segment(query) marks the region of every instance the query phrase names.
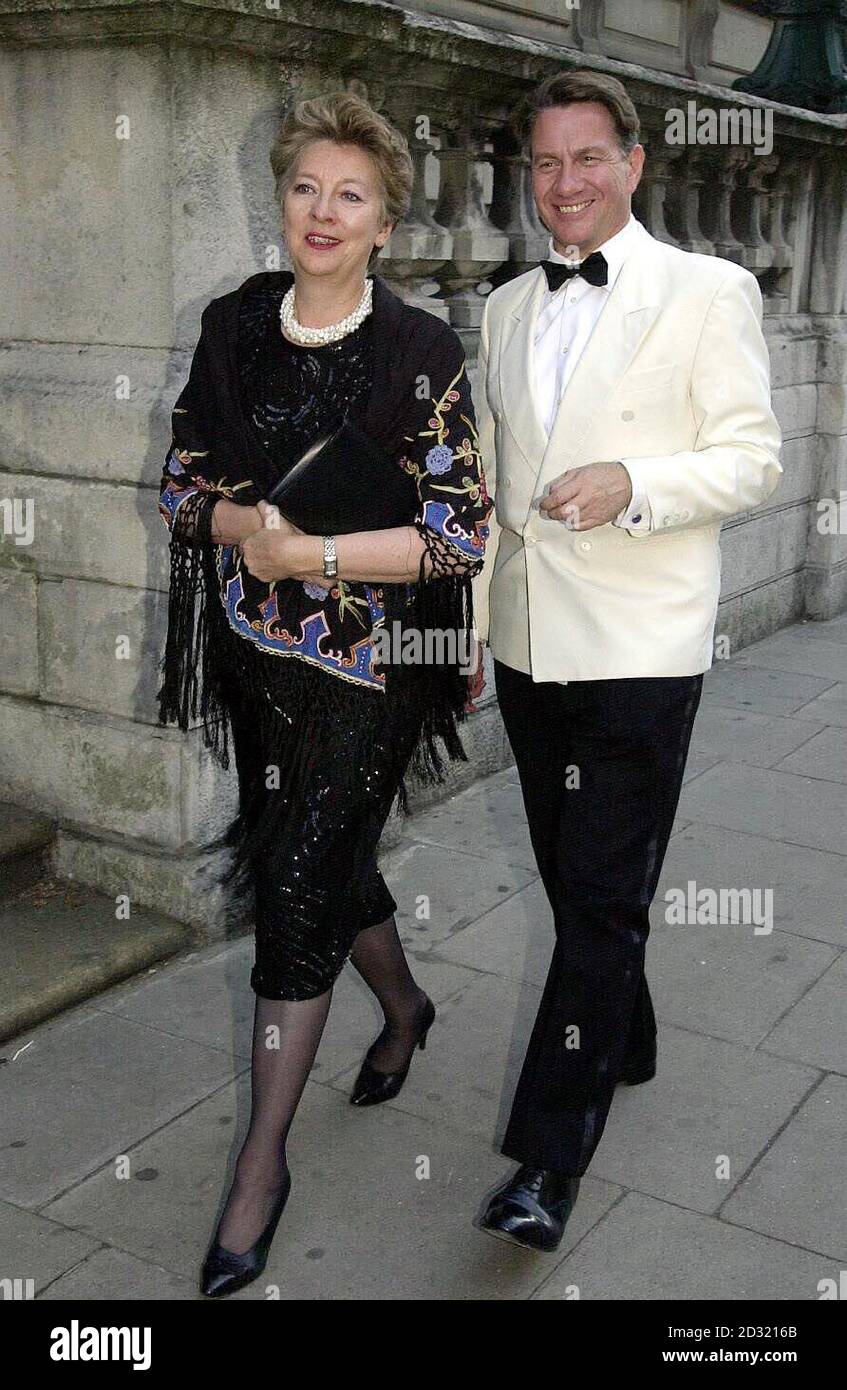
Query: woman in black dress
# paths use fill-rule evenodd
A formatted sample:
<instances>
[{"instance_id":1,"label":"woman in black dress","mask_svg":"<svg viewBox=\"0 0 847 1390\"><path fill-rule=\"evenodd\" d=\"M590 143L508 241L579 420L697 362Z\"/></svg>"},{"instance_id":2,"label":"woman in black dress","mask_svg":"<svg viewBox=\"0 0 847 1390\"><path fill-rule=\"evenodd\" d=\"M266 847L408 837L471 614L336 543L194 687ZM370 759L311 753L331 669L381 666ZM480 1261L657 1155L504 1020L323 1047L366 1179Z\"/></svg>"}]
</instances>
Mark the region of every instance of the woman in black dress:
<instances>
[{"instance_id":1,"label":"woman in black dress","mask_svg":"<svg viewBox=\"0 0 847 1390\"><path fill-rule=\"evenodd\" d=\"M230 1292L259 1275L290 1188L285 1141L321 1038L335 980L348 957L379 999L386 1024L365 1058L351 1100L370 1105L396 1095L434 1017L434 1007L410 973L394 922L396 904L376 865L376 848L395 795L406 810L406 775L440 781L444 766L436 739L453 759L465 757L457 731L469 694L468 640L472 629L471 579L481 568L490 512L461 343L454 331L433 315L404 305L368 267L409 205L413 172L405 140L359 97L343 93L300 103L284 121L271 155L292 271L259 273L206 307L188 381L173 410L173 438L163 473L159 508L171 531L171 588L160 718L186 729L199 714L207 745L227 767L231 733L239 779L240 811L230 833L234 872L256 892L251 1119L230 1193L204 1266L201 1289L212 1296ZM309 444L347 416L360 425L410 479L409 525L324 538L300 533L263 499ZM399 628L424 634L419 665L387 659L379 638ZM426 634L437 630L455 639L453 657L427 655Z\"/></svg>"}]
</instances>

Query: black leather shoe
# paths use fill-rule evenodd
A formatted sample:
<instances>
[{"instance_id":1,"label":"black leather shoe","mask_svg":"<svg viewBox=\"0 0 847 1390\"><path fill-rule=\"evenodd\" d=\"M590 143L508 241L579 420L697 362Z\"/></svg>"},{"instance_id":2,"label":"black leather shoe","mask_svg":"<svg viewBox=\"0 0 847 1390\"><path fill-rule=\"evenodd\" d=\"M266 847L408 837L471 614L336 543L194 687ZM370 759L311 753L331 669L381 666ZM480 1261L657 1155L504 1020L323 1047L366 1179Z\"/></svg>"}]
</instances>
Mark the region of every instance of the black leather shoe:
<instances>
[{"instance_id":1,"label":"black leather shoe","mask_svg":"<svg viewBox=\"0 0 847 1390\"><path fill-rule=\"evenodd\" d=\"M479 1224L481 1229L530 1249L553 1252L560 1243L579 1190L580 1180L548 1169L522 1165L491 1198Z\"/></svg>"},{"instance_id":2,"label":"black leather shoe","mask_svg":"<svg viewBox=\"0 0 847 1390\"><path fill-rule=\"evenodd\" d=\"M200 1289L203 1294L210 1297L218 1297L232 1293L256 1279L264 1270L268 1253L278 1222L289 1196L291 1184L290 1174L287 1175L268 1222L254 1244L245 1252L238 1254L226 1249L214 1241L208 1252L202 1269Z\"/></svg>"},{"instance_id":3,"label":"black leather shoe","mask_svg":"<svg viewBox=\"0 0 847 1390\"><path fill-rule=\"evenodd\" d=\"M621 1070L618 1080L618 1084L622 1083L630 1085L641 1084L651 1079L656 1075L657 1063L657 1050L655 1041L646 1048L626 1058Z\"/></svg>"},{"instance_id":4,"label":"black leather shoe","mask_svg":"<svg viewBox=\"0 0 847 1390\"><path fill-rule=\"evenodd\" d=\"M399 1071L388 1073L375 1069L369 1060L376 1043L368 1050L350 1097L350 1104L362 1106L377 1104L391 1099L398 1094L404 1083L410 1067L415 1048L425 1049L427 1034L435 1017L435 1006L428 997L421 1018L418 1034L405 1067Z\"/></svg>"}]
</instances>

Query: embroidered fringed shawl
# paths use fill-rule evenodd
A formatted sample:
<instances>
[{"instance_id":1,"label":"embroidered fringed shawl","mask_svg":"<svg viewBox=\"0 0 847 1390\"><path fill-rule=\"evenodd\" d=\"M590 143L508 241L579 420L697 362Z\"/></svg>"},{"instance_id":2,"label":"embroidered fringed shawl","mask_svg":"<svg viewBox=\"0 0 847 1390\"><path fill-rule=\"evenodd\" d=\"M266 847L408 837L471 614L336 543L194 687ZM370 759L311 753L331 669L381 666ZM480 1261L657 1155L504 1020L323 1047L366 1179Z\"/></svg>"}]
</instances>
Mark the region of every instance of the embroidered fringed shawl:
<instances>
[{"instance_id":1,"label":"embroidered fringed shawl","mask_svg":"<svg viewBox=\"0 0 847 1390\"><path fill-rule=\"evenodd\" d=\"M236 708L249 715L268 709L268 670L276 671L281 691L287 686L283 670L298 656L285 654L257 659L270 589L244 572L237 577L249 620L236 629L227 586L240 560L234 548L214 544L211 532L212 510L220 497L251 506L266 496L278 474L243 412L239 395L238 324L244 290L265 286L283 292L293 282L291 272L264 272L250 277L237 290L215 299L204 309L189 378L173 409L171 442L163 472L159 509L170 529L171 570L167 636L159 697L159 721L187 729L199 719L205 744L224 768L229 766L229 723ZM424 721L408 769L423 783L443 781L444 763L438 740L451 760L467 760L456 725L464 719L469 680L459 658L471 650L473 625L472 578L481 569L492 504L485 484L461 342L454 330L431 314L404 304L379 277L374 276L373 313L374 371L363 427L416 482L417 508L409 518L425 542L417 584L347 585L367 598L371 629L456 633L456 642L413 668L417 698L423 698ZM368 667L374 698L385 698L386 670L374 655ZM401 809L407 809L405 778L399 787ZM342 671L334 684L341 700ZM424 573L427 555L433 572Z\"/></svg>"}]
</instances>

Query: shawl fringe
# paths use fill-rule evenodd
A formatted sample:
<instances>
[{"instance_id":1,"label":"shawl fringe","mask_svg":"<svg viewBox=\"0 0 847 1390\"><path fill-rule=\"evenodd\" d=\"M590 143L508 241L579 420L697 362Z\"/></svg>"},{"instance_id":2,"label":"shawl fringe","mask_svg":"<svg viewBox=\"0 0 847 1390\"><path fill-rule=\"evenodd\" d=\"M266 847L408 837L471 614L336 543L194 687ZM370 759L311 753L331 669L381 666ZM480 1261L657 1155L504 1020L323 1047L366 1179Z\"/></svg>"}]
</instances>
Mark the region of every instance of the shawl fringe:
<instances>
[{"instance_id":1,"label":"shawl fringe","mask_svg":"<svg viewBox=\"0 0 847 1390\"><path fill-rule=\"evenodd\" d=\"M342 720L366 697L388 701L390 723L403 745L395 772L399 810L409 815L408 779L423 785L443 785L448 762L468 760L458 729L466 717L469 678L458 659L404 666L384 665L386 684L384 692L363 692L363 688L324 671L324 691L319 708L304 706L295 675L289 679L289 666L301 665L300 658L269 655L231 629L221 599L213 544L182 540L172 533L168 627L159 697L159 724L174 723L184 732L200 720L204 745L224 770L230 767L230 741L235 718L255 727L269 758L285 770L285 783L291 792L298 776L308 777L309 739L319 737L327 719ZM454 657L469 649L473 627L472 579L467 574L425 575L423 556L417 584L383 585L385 621L424 634L435 631L455 634ZM244 803L225 840L237 850L234 871L247 860L246 839L252 838L259 853L282 828L278 817L257 814L269 804L260 785L251 805ZM301 744L294 747L280 709L294 709ZM410 750L404 736L412 722L418 732ZM272 803L281 806L285 793Z\"/></svg>"}]
</instances>

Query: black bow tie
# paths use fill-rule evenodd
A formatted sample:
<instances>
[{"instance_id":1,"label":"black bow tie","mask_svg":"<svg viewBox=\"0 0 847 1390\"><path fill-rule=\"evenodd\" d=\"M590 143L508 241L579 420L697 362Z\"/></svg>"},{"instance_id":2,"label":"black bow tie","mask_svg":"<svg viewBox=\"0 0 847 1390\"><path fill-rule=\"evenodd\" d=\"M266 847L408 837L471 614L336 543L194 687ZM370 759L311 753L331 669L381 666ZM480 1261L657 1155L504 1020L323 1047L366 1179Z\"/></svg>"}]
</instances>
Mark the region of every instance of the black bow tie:
<instances>
[{"instance_id":1,"label":"black bow tie","mask_svg":"<svg viewBox=\"0 0 847 1390\"><path fill-rule=\"evenodd\" d=\"M557 291L563 283L576 276L580 276L590 284L601 287L608 283L608 267L606 259L601 252L593 252L581 264L571 265L550 261L541 262L545 273L549 289L553 292Z\"/></svg>"}]
</instances>

